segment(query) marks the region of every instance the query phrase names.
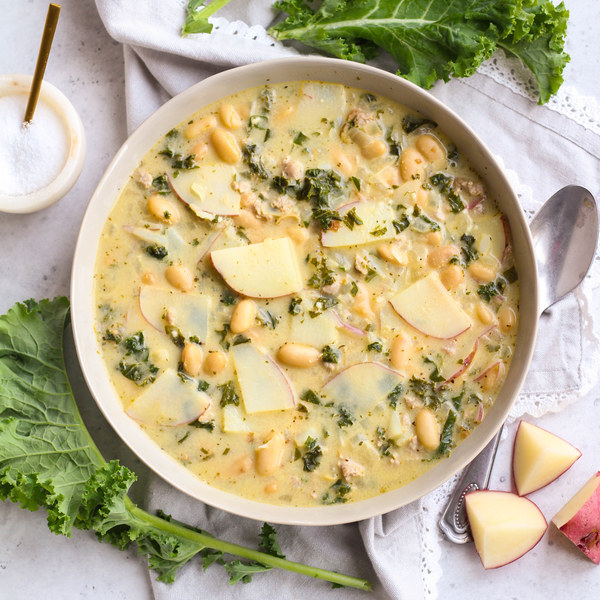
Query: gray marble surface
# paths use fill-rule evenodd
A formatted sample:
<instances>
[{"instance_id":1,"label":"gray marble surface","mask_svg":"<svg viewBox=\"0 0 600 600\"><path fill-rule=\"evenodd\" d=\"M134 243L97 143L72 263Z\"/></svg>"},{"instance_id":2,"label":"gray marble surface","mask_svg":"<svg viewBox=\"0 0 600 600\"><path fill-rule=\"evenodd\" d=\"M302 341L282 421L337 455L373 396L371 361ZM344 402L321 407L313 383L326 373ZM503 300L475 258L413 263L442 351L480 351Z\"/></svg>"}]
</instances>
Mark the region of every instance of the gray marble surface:
<instances>
[{"instance_id":1,"label":"gray marble surface","mask_svg":"<svg viewBox=\"0 0 600 600\"><path fill-rule=\"evenodd\" d=\"M122 49L106 33L91 0L65 0L46 77L69 97L82 117L87 132L88 152L83 172L76 186L58 204L32 215L0 215L0 312L4 312L15 302L29 297L42 298L69 293L71 263L79 226L89 199L103 171L126 137ZM76 531L70 540L48 533L43 512L29 513L9 503L0 504L0 599L18 600L37 596L67 600L78 598L120 598L132 600L152 598L146 567L133 551L123 552L97 542L91 533ZM459 547L444 543L442 550L443 575L439 583L439 597L446 599L463 598L473 593L491 598L571 597L586 598L597 597L599 569L581 558L553 531L549 542L561 548L542 572L530 569L525 561L510 571L484 572L469 546ZM40 0L0 0L2 15L0 43L0 73L32 73L48 2ZM600 67L597 25L600 21L600 4L581 0L565 0L572 13L567 47L573 59L565 72L566 83L600 100ZM598 447L600 399L597 391L560 414L546 415L539 424L579 443L584 457L574 466L573 479L581 481L600 467ZM118 457L139 474L142 481L134 495L143 493L144 468L109 428L90 397L77 366L72 345L68 346L70 374L86 422L105 456ZM541 496L540 505L551 515L570 494L568 481L557 481L553 493ZM492 480L499 486L507 483L497 473L508 473L510 443L504 442ZM257 597L269 598L269 594L257 589Z\"/></svg>"}]
</instances>

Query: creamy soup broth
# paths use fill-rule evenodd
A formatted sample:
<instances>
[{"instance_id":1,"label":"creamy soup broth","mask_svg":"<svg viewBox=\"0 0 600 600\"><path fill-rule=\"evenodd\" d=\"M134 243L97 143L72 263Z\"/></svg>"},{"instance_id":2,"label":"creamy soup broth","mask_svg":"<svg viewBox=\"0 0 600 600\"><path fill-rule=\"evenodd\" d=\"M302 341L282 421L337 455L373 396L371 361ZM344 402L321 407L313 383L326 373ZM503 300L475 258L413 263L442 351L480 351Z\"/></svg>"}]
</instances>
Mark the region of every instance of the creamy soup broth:
<instances>
[{"instance_id":1,"label":"creamy soup broth","mask_svg":"<svg viewBox=\"0 0 600 600\"><path fill-rule=\"evenodd\" d=\"M126 183L102 231L96 266L95 289L98 340L110 377L126 412L163 449L210 485L255 500L294 507L359 501L405 485L444 459L485 417L505 378L515 343L519 292L508 226L482 181L439 125L388 99L342 85L313 82L294 82L246 90L198 111L158 141Z\"/></svg>"}]
</instances>

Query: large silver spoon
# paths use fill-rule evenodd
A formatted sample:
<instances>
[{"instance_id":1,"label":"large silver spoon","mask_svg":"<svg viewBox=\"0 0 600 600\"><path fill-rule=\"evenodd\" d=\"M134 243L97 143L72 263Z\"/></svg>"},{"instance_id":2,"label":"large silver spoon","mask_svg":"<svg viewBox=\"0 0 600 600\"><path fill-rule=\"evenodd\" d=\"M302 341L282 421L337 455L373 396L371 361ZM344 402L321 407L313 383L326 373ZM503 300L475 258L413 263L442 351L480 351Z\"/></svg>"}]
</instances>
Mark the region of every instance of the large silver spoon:
<instances>
[{"instance_id":1,"label":"large silver spoon","mask_svg":"<svg viewBox=\"0 0 600 600\"><path fill-rule=\"evenodd\" d=\"M538 271L539 315L579 285L586 275L594 258L598 237L598 212L595 200L590 192L580 186L567 186L558 191L549 199L535 216L530 225ZM465 470L439 522L439 526L450 541L457 543L465 543L472 540L468 524L463 498L470 491L487 488L502 430L502 426L498 433Z\"/></svg>"}]
</instances>

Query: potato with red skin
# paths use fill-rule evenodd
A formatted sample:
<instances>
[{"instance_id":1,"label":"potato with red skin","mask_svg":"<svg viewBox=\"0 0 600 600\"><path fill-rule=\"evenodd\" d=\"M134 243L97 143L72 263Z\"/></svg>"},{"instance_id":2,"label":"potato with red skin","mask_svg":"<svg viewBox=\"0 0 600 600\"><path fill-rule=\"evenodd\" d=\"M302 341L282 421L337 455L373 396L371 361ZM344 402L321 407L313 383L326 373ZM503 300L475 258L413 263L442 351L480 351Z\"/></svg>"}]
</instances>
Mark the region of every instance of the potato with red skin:
<instances>
[{"instance_id":1,"label":"potato with red skin","mask_svg":"<svg viewBox=\"0 0 600 600\"><path fill-rule=\"evenodd\" d=\"M569 540L596 564L600 564L600 472L599 470L551 520Z\"/></svg>"},{"instance_id":2,"label":"potato with red skin","mask_svg":"<svg viewBox=\"0 0 600 600\"><path fill-rule=\"evenodd\" d=\"M476 549L481 559L484 568L488 569L500 567L516 560L533 548L542 538L547 528L547 522L538 507L528 499L509 492L485 490L479 490L465 495L465 506Z\"/></svg>"},{"instance_id":3,"label":"potato with red skin","mask_svg":"<svg viewBox=\"0 0 600 600\"><path fill-rule=\"evenodd\" d=\"M512 463L514 480L517 491L520 496L526 495L549 484L569 469L581 456L581 452L569 443L552 433L525 421L521 421L518 428L515 438Z\"/></svg>"}]
</instances>

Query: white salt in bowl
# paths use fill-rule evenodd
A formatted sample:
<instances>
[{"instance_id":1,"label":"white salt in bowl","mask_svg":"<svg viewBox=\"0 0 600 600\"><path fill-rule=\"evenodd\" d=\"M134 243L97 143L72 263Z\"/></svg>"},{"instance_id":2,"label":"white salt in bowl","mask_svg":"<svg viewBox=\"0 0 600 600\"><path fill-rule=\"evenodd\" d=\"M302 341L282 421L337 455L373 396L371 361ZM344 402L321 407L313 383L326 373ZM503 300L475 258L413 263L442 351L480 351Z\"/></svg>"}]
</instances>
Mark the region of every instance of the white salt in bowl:
<instances>
[{"instance_id":1,"label":"white salt in bowl","mask_svg":"<svg viewBox=\"0 0 600 600\"><path fill-rule=\"evenodd\" d=\"M30 213L46 208L62 198L70 190L77 180L83 167L86 151L85 133L82 122L77 112L66 96L50 83L43 81L37 106L32 125L42 127L42 121L36 121L36 116L40 119L46 114L53 114L54 131L57 125L64 127L65 143L60 151L64 156L64 164L49 171L48 180L43 180L44 169L48 171L48 156L39 156L39 169L35 174L42 179L39 188L21 193L7 192L6 188L0 188L0 212L13 213ZM33 76L19 74L0 75L0 100L8 96L22 96L26 104Z\"/></svg>"}]
</instances>

